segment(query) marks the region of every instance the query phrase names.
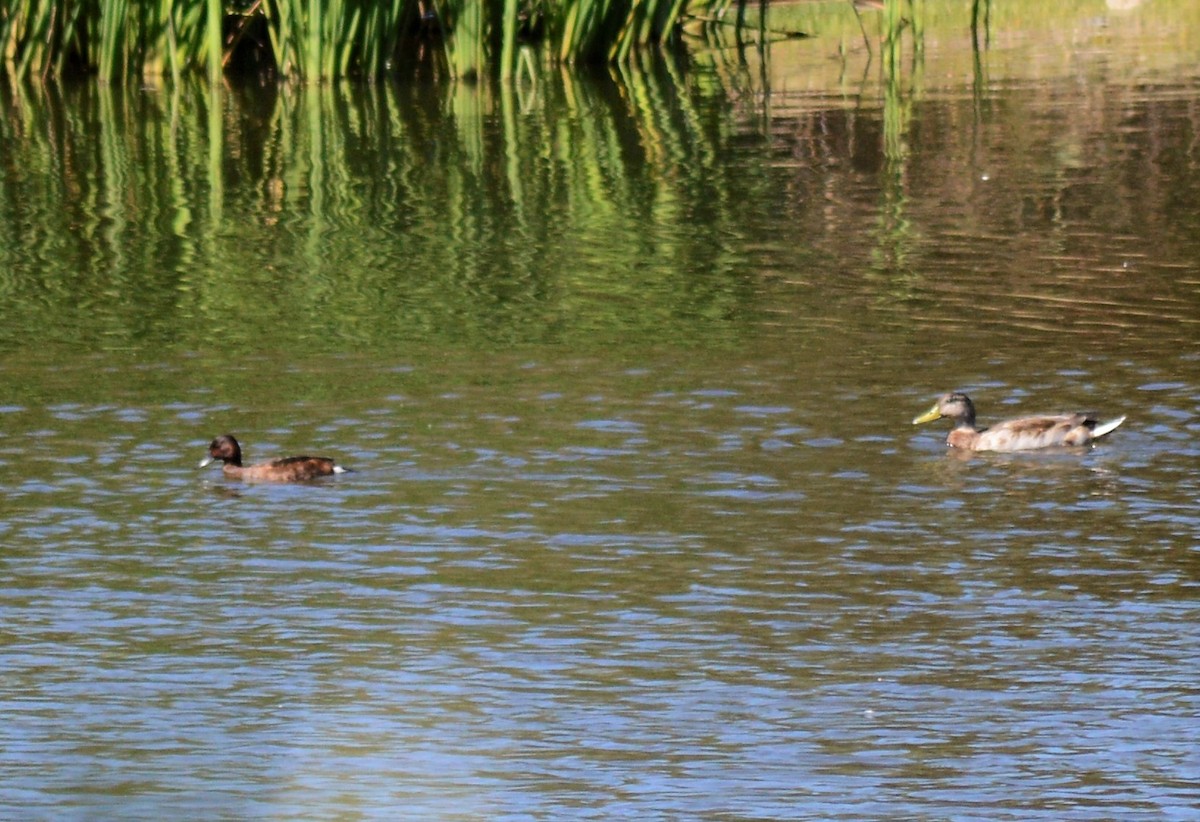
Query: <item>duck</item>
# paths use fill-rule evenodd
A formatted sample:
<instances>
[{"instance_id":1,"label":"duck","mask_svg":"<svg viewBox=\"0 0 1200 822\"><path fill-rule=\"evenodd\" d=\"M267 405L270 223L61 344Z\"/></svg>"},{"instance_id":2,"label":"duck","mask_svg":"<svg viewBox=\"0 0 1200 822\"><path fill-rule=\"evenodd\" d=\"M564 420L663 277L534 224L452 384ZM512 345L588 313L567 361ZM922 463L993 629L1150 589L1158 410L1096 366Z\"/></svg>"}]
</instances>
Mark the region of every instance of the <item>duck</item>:
<instances>
[{"instance_id":1,"label":"duck","mask_svg":"<svg viewBox=\"0 0 1200 822\"><path fill-rule=\"evenodd\" d=\"M223 474L231 478L252 481L297 482L348 472L346 468L335 463L333 459L322 457L294 456L243 467L240 444L231 434L224 434L213 439L209 447L208 455L200 462L199 467L203 468L218 460L223 461Z\"/></svg>"},{"instance_id":2,"label":"duck","mask_svg":"<svg viewBox=\"0 0 1200 822\"><path fill-rule=\"evenodd\" d=\"M1102 423L1093 417L1084 413L1032 416L1008 420L987 428L976 427L976 411L972 401L965 393L953 392L940 397L929 410L913 419L913 425L930 422L944 417L952 419L955 423L946 440L948 446L973 451L1013 452L1060 446L1081 446L1089 444L1112 432L1126 420L1124 416Z\"/></svg>"}]
</instances>

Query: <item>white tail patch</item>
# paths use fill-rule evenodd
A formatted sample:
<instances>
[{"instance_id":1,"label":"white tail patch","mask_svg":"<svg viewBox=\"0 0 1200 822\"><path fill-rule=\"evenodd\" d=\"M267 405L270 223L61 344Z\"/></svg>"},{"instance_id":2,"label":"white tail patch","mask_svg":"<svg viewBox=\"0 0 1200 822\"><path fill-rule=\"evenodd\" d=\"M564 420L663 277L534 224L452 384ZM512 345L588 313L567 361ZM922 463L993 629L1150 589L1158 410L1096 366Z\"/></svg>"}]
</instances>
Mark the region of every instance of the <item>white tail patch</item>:
<instances>
[{"instance_id":1,"label":"white tail patch","mask_svg":"<svg viewBox=\"0 0 1200 822\"><path fill-rule=\"evenodd\" d=\"M348 469L338 465L333 466L333 473L336 474L344 473L348 472Z\"/></svg>"},{"instance_id":2,"label":"white tail patch","mask_svg":"<svg viewBox=\"0 0 1200 822\"><path fill-rule=\"evenodd\" d=\"M1124 415L1114 420L1105 423L1099 424L1093 429L1092 434L1093 439L1098 439L1108 434L1117 428L1127 419Z\"/></svg>"}]
</instances>

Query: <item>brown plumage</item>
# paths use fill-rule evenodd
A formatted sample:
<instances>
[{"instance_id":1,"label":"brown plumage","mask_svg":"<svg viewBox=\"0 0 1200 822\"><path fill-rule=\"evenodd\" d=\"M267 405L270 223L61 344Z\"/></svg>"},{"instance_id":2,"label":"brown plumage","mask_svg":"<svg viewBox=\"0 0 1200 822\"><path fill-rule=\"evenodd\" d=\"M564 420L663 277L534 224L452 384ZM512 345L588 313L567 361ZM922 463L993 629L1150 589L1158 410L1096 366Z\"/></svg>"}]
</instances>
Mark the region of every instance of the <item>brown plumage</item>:
<instances>
[{"instance_id":1,"label":"brown plumage","mask_svg":"<svg viewBox=\"0 0 1200 822\"><path fill-rule=\"evenodd\" d=\"M978 451L1017 451L1059 446L1083 446L1108 434L1125 421L1124 416L1102 424L1090 416L1078 413L1071 414L1032 416L1005 421L983 430L976 426L974 405L967 395L955 392L941 396L931 409L913 420L913 425L948 417L956 422L947 439L947 444L952 447Z\"/></svg>"},{"instance_id":2,"label":"brown plumage","mask_svg":"<svg viewBox=\"0 0 1200 822\"><path fill-rule=\"evenodd\" d=\"M228 477L251 481L297 482L345 472L345 468L336 464L331 458L300 456L285 458L243 467L240 446L233 436L227 434L214 438L209 447L209 456L202 460L199 467L203 468L217 460L223 461L223 473Z\"/></svg>"}]
</instances>

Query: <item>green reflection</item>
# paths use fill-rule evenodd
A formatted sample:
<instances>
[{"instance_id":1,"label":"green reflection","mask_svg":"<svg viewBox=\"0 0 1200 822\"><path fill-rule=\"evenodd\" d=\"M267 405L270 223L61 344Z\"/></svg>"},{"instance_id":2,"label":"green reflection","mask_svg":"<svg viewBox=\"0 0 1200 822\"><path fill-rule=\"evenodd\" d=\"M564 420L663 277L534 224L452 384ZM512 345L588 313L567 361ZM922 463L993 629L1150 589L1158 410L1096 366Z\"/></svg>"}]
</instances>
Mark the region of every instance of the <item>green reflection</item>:
<instances>
[{"instance_id":1,"label":"green reflection","mask_svg":"<svg viewBox=\"0 0 1200 822\"><path fill-rule=\"evenodd\" d=\"M908 252L912 245L912 224L907 214L910 149L909 140L915 102L922 86L924 11L925 3L920 1L902 4L899 0L890 0L883 8L882 70L884 86L883 117L883 151L885 159L880 182L879 222L874 259L875 269L886 274L906 274L909 270Z\"/></svg>"},{"instance_id":2,"label":"green reflection","mask_svg":"<svg viewBox=\"0 0 1200 822\"><path fill-rule=\"evenodd\" d=\"M110 347L168 343L191 347L287 344L332 337L351 347L389 345L399 340L534 341L637 335L708 341L738 331L722 321L746 310L738 259L723 239L740 219L726 177L715 165L723 132L699 107L719 112L729 106L719 87L691 96L680 71L657 60L614 77L546 73L523 91L480 83L441 89L386 84L227 90L194 82L181 88L126 91L87 85L66 88L63 101L31 100L20 88L5 101L9 172L0 191L0 205L10 217L0 229L0 252L9 281L1 297L7 317L0 345L21 349L33 340ZM706 212L703 225L689 222L700 205Z\"/></svg>"},{"instance_id":3,"label":"green reflection","mask_svg":"<svg viewBox=\"0 0 1200 822\"><path fill-rule=\"evenodd\" d=\"M3 174L0 179L0 350L18 353L40 348L208 351L387 352L427 345L734 346L769 338L800 347L848 328L886 327L908 335L940 317L908 311L909 298L939 305L957 323L980 287L1004 294L1046 293L1052 299L994 312L992 323L1058 330L1043 317L1069 305L1091 329L1115 329L1113 313L1083 281L1042 278L1048 259L1122 261L1131 247L1105 248L1101 239L1162 229L1144 252L1172 260L1194 260L1191 124L1186 88L1156 96L1155 89L1189 77L1199 21L1182 13L1167 20L1155 9L1109 20L1105 35L1113 57L1061 62L1056 30L1035 41L1005 6L990 15L994 45L982 83L970 7L927 1L898 4L905 22L888 42L882 13L864 17L867 34L891 50L868 53L850 4L804 4L803 15L784 7L761 32L806 31L815 36L747 45L722 28L705 32L707 49L674 60L636 51L619 69L593 74L539 68L528 51L510 83L215 87L198 80L168 89L7 84L0 91ZM1129 309L1130 317L1187 317L1193 293L1164 277L1172 301ZM1085 8L1062 11L1074 38L1094 31ZM1104 235L1078 231L1094 215ZM1105 287L1121 281L1097 270Z\"/></svg>"}]
</instances>

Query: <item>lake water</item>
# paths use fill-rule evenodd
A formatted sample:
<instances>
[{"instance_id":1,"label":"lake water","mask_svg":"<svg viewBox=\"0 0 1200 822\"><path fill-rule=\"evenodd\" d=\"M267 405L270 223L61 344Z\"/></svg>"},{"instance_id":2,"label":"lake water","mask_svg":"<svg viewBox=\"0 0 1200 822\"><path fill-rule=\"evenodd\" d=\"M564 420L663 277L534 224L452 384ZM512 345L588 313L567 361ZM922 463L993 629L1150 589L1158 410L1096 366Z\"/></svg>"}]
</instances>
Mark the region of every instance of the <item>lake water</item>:
<instances>
[{"instance_id":1,"label":"lake water","mask_svg":"<svg viewBox=\"0 0 1200 822\"><path fill-rule=\"evenodd\" d=\"M652 60L616 76L548 72L511 90L399 83L314 89L4 88L0 228L0 817L27 819L321 819L688 818L1187 819L1200 817L1200 92L1200 11L1069 3L1044 21L997 9L987 51L974 54L966 21L931 1L920 60L909 33L900 70L866 52L854 17L827 17L816 38L775 42L770 55L699 47L681 63ZM945 426L910 425L940 392L969 391L984 423L1031 411L1086 410L1129 420L1092 450L964 457L945 450ZM301 452L334 456L355 472L306 485L247 485L195 467L214 435L235 432L251 461ZM813 29L807 6L788 25Z\"/></svg>"}]
</instances>

